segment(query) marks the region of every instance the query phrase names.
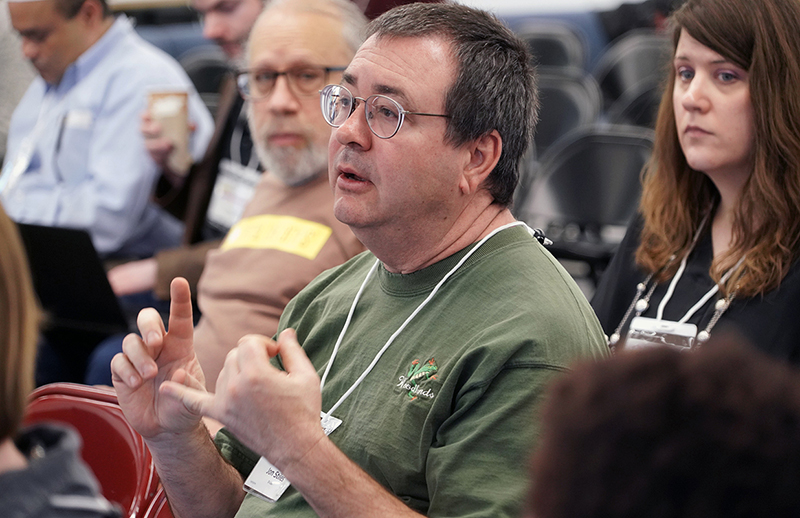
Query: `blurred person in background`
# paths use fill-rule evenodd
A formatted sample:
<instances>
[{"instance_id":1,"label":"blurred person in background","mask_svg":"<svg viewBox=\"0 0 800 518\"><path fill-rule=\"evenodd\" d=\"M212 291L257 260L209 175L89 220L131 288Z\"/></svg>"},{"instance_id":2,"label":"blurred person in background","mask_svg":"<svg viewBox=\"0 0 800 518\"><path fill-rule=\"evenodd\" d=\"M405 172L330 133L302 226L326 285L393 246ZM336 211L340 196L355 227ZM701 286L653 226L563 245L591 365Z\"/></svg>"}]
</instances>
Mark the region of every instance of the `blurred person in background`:
<instances>
[{"instance_id":1,"label":"blurred person in background","mask_svg":"<svg viewBox=\"0 0 800 518\"><path fill-rule=\"evenodd\" d=\"M81 438L75 431L55 424L38 425L20 429L28 397L34 386L33 374L40 314L37 306L27 262L17 229L0 205L0 328L0 504L1 514L6 517L23 518L71 517L80 518L118 517L121 513L100 494L100 487L89 469L80 458Z\"/></svg>"},{"instance_id":2,"label":"blurred person in background","mask_svg":"<svg viewBox=\"0 0 800 518\"><path fill-rule=\"evenodd\" d=\"M643 174L643 191L638 213L602 279L591 302L614 349L643 336L680 343L683 348L703 344L717 328L734 328L761 350L792 363L800 363L800 320L796 317L800 301L800 123L800 3L794 0L689 0L671 16L673 55L667 84L659 110L653 154Z\"/></svg>"},{"instance_id":3,"label":"blurred person in background","mask_svg":"<svg viewBox=\"0 0 800 518\"><path fill-rule=\"evenodd\" d=\"M186 227L182 246L160 252L152 258L123 264L111 269L107 275L116 295L121 296L153 291L156 301L168 300L170 281L179 276L188 279L193 293L199 293L197 283L201 276L208 251L218 248L225 235L242 215L254 192L264 166L255 154L246 116L247 102L238 95L233 72L246 66L243 54L247 37L258 14L269 0L192 0L191 5L201 15L204 37L216 42L229 58L232 74L223 84L215 132L204 159L193 165L186 177L170 171L167 164L175 146L171 140L163 136L161 125L145 113L141 127L149 152L163 172L158 198L167 208L185 221ZM354 4L371 19L394 6L409 3L409 0L354 0ZM351 34L349 40L359 39L359 35Z\"/></svg>"},{"instance_id":4,"label":"blurred person in background","mask_svg":"<svg viewBox=\"0 0 800 518\"><path fill-rule=\"evenodd\" d=\"M204 37L217 43L229 59L231 73L222 82L214 132L205 154L186 171L172 171L168 165L175 148L174 142L163 134L162 125L147 111L142 114L141 131L150 155L161 171L157 192L157 201L185 222L185 228L180 245L160 252L152 258L125 263L109 270L108 278L114 291L118 296L153 292L156 299L167 300L170 280L178 275L187 278L195 289L203 268L207 251L218 247L228 230L240 218L245 207L252 197L263 170L254 149L246 117L245 101L238 93L234 72L242 66L243 52L248 35L264 5L264 0L192 0L191 5L201 16Z\"/></svg>"},{"instance_id":5,"label":"blurred person in background","mask_svg":"<svg viewBox=\"0 0 800 518\"><path fill-rule=\"evenodd\" d=\"M268 168L256 185L254 195L219 248L209 251L199 284L198 303L203 314L194 332L195 348L211 391L229 352L244 334L255 333L271 336L276 333L280 316L287 303L320 273L344 262L364 250L350 229L334 217L332 192L327 180L327 146L331 131L320 113L318 92L330 81L337 82L361 42L366 19L350 0L273 0L259 17L249 41L246 70L238 76L243 96L248 99L247 108L250 129L255 138L255 151ZM110 361L122 348L122 335L103 342L92 354L85 381L89 384L111 384Z\"/></svg>"},{"instance_id":6,"label":"blurred person in background","mask_svg":"<svg viewBox=\"0 0 800 518\"><path fill-rule=\"evenodd\" d=\"M578 366L550 386L542 418L542 438L532 464L532 484L527 516L541 518L787 518L800 516L800 383L800 372L724 334L716 335L708 345L696 353L688 354L664 347L632 352L626 350L606 361Z\"/></svg>"},{"instance_id":7,"label":"blurred person in background","mask_svg":"<svg viewBox=\"0 0 800 518\"><path fill-rule=\"evenodd\" d=\"M178 89L188 92L188 117L195 127L190 148L193 156L201 157L211 136L213 121L186 74L176 61L140 38L124 16L113 18L105 0L10 0L8 6L13 27L21 36L23 52L39 73L16 109L12 118L0 186L3 202L10 216L17 221L42 225L80 228L88 231L98 252L105 257L146 257L163 248L177 245L183 232L183 224L149 201L159 171L146 150L139 129L140 114L145 107L150 89Z\"/></svg>"}]
</instances>

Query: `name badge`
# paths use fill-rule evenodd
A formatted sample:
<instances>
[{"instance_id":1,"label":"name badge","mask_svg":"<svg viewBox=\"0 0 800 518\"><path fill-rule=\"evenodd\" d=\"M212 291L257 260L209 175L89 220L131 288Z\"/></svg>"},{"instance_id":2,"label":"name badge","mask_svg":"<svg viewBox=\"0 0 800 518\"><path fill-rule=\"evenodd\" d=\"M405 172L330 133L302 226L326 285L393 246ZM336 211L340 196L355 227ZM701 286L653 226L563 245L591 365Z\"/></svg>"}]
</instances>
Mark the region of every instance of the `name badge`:
<instances>
[{"instance_id":1,"label":"name badge","mask_svg":"<svg viewBox=\"0 0 800 518\"><path fill-rule=\"evenodd\" d=\"M291 484L282 474L279 470L272 465L266 458L261 457L247 479L244 484L244 490L247 492L272 503L278 500ZM326 435L330 435L334 431L341 425L342 421L332 416L326 416L324 412L321 412L321 424Z\"/></svg>"},{"instance_id":2,"label":"name badge","mask_svg":"<svg viewBox=\"0 0 800 518\"><path fill-rule=\"evenodd\" d=\"M623 349L630 350L641 349L660 346L668 346L683 351L687 351L691 349L696 339L697 331L696 325L688 323L682 323L666 320L660 320L640 316L632 319Z\"/></svg>"},{"instance_id":3,"label":"name badge","mask_svg":"<svg viewBox=\"0 0 800 518\"><path fill-rule=\"evenodd\" d=\"M226 230L230 229L241 217L246 206L252 198L257 184L261 175L256 169L252 169L228 159L221 159L219 166L219 170L212 194L207 214L208 219L214 226Z\"/></svg>"},{"instance_id":4,"label":"name badge","mask_svg":"<svg viewBox=\"0 0 800 518\"><path fill-rule=\"evenodd\" d=\"M64 126L67 128L83 130L91 129L94 119L92 112L90 110L82 109L73 109L68 112L64 121Z\"/></svg>"}]
</instances>

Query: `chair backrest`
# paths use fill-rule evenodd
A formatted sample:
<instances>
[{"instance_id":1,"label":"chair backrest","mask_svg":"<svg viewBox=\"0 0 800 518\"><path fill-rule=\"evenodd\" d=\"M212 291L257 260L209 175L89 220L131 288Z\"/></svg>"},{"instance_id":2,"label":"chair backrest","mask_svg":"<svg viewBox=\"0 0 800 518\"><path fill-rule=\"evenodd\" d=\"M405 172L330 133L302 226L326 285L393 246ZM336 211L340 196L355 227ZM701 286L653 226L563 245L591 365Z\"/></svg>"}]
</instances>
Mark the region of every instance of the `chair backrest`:
<instances>
[{"instance_id":1,"label":"chair backrest","mask_svg":"<svg viewBox=\"0 0 800 518\"><path fill-rule=\"evenodd\" d=\"M202 46L187 52L180 58L179 62L193 83L200 96L212 114L216 114L219 101L219 93L225 76L231 70L228 57L217 47Z\"/></svg>"},{"instance_id":2,"label":"chair backrest","mask_svg":"<svg viewBox=\"0 0 800 518\"><path fill-rule=\"evenodd\" d=\"M159 482L150 454L141 436L129 425L120 408L113 390L70 383L55 383L38 388L31 394L23 423L56 422L68 424L77 430L83 441L82 457L94 473L101 486L103 495L109 500L120 505L125 517L138 518L143 516L157 490Z\"/></svg>"},{"instance_id":3,"label":"chair backrest","mask_svg":"<svg viewBox=\"0 0 800 518\"><path fill-rule=\"evenodd\" d=\"M608 111L608 121L614 124L637 125L654 129L663 90L663 83L659 78L651 77L643 80L627 90L610 107Z\"/></svg>"},{"instance_id":4,"label":"chair backrest","mask_svg":"<svg viewBox=\"0 0 800 518\"><path fill-rule=\"evenodd\" d=\"M655 78L656 82L660 82L666 75L667 68L671 54L671 45L669 39L650 30L632 30L610 44L601 56L594 70L593 74L599 85L603 96L605 109L609 109L613 103L627 91L649 78Z\"/></svg>"},{"instance_id":5,"label":"chair backrest","mask_svg":"<svg viewBox=\"0 0 800 518\"><path fill-rule=\"evenodd\" d=\"M538 82L541 104L534 140L537 156L541 157L548 148L561 137L578 127L595 123L601 111L601 98L599 88L593 78L584 72L578 72L570 75L564 74L543 74L539 76Z\"/></svg>"},{"instance_id":6,"label":"chair backrest","mask_svg":"<svg viewBox=\"0 0 800 518\"><path fill-rule=\"evenodd\" d=\"M517 30L518 36L527 43L532 55L534 64L542 71L549 68L570 68L585 69L587 57L586 46L581 32L566 22L554 20L528 22Z\"/></svg>"},{"instance_id":7,"label":"chair backrest","mask_svg":"<svg viewBox=\"0 0 800 518\"><path fill-rule=\"evenodd\" d=\"M148 508L142 518L174 518L167 500L163 487L159 487L158 491L152 500Z\"/></svg>"},{"instance_id":8,"label":"chair backrest","mask_svg":"<svg viewBox=\"0 0 800 518\"><path fill-rule=\"evenodd\" d=\"M640 173L651 153L653 142L653 132L645 128L609 125L579 128L565 137L542 157L540 171L523 206L519 211L520 217L533 226L545 229L548 236L555 241L561 238L558 232L572 225L582 230L588 227L595 233L601 233L604 226L626 226L636 210L640 191Z\"/></svg>"}]
</instances>

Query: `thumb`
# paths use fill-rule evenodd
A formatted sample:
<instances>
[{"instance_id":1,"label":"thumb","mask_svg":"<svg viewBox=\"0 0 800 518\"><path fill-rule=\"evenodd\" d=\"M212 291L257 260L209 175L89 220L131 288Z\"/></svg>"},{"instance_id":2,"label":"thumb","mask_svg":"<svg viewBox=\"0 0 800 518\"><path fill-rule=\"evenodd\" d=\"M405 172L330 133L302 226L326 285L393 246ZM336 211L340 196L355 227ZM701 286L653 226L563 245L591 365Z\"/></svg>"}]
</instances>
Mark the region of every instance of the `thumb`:
<instances>
[{"instance_id":1,"label":"thumb","mask_svg":"<svg viewBox=\"0 0 800 518\"><path fill-rule=\"evenodd\" d=\"M158 392L165 396L181 403L191 414L202 416L208 416L217 419L213 414L214 402L214 395L207 392L201 383L184 371L177 371L172 380L163 381ZM183 383L178 382L183 377Z\"/></svg>"},{"instance_id":2,"label":"thumb","mask_svg":"<svg viewBox=\"0 0 800 518\"><path fill-rule=\"evenodd\" d=\"M297 340L296 331L290 328L283 331L278 338L276 354L280 354L282 363L287 373L293 373L312 372L316 377L316 371L302 348Z\"/></svg>"}]
</instances>

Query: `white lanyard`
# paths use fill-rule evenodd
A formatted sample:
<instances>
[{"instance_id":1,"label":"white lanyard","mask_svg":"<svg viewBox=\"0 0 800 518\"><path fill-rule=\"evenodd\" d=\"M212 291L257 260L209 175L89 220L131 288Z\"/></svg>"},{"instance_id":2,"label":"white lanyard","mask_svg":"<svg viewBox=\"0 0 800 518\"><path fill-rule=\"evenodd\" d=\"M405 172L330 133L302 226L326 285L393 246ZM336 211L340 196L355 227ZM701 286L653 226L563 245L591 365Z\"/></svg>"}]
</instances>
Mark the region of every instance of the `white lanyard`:
<instances>
[{"instance_id":1,"label":"white lanyard","mask_svg":"<svg viewBox=\"0 0 800 518\"><path fill-rule=\"evenodd\" d=\"M499 232L510 227L524 225L533 236L533 231L523 222L518 221L502 226L492 231L478 242L476 246L467 252L457 263L437 284L430 293L390 337L385 344L378 352L372 361L353 384L325 414L325 420L330 416L360 384L371 371L388 348L411 321L430 301L444 284L486 241ZM369 271L355 297L341 332L338 338L320 383L321 392L338 351L340 345L348 328L358 301L365 287L380 263L377 259Z\"/></svg>"},{"instance_id":2,"label":"white lanyard","mask_svg":"<svg viewBox=\"0 0 800 518\"><path fill-rule=\"evenodd\" d=\"M688 255L692 252L689 250L682 260L680 266L672 280L664 297L658 306L656 320L662 320L663 312L666 304L671 298L678 281L684 272L686 266ZM719 291L719 285L715 284L699 301L690 308L687 313L677 322L681 324L686 322L712 297ZM742 263L746 256L742 256L739 261L722 276L720 283L724 284L732 274Z\"/></svg>"}]
</instances>

